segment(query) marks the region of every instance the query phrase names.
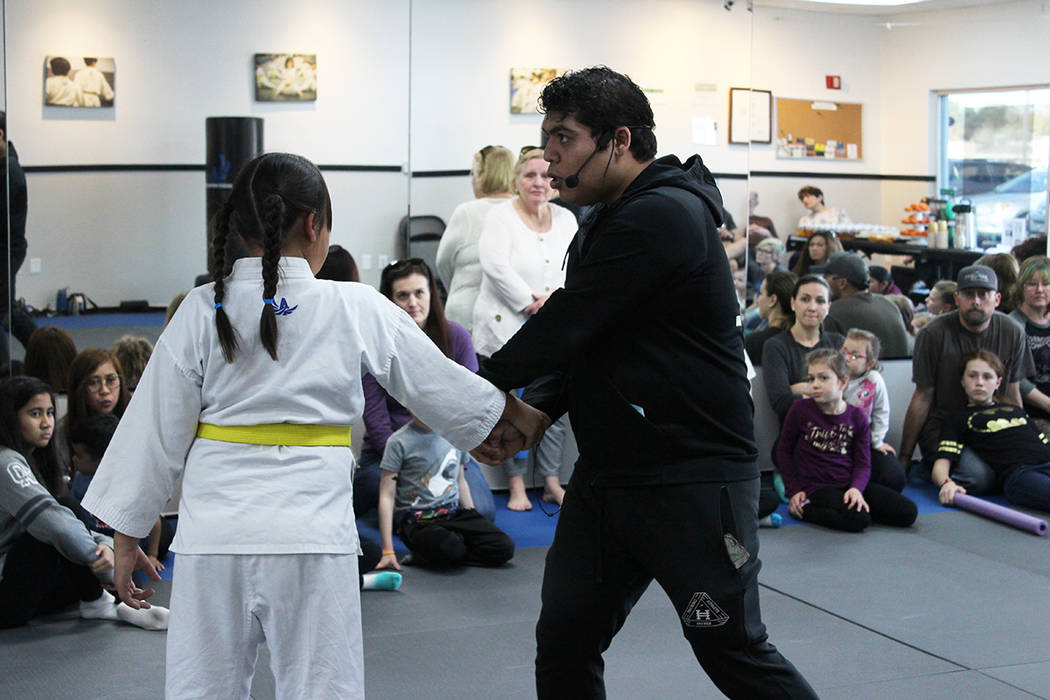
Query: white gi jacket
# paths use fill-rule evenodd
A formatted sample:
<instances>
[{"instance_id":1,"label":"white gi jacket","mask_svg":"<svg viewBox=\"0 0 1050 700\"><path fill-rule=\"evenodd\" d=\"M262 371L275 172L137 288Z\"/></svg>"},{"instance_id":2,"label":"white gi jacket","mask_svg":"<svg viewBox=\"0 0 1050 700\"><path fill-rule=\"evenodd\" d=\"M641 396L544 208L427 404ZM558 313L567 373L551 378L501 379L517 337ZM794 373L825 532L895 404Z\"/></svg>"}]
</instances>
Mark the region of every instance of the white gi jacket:
<instances>
[{"instance_id":1,"label":"white gi jacket","mask_svg":"<svg viewBox=\"0 0 1050 700\"><path fill-rule=\"evenodd\" d=\"M348 425L361 419L364 403L360 374L368 371L395 398L460 449L473 449L488 435L504 409L504 396L496 388L446 357L402 310L370 287L360 284L315 280L304 258L282 258L275 302L279 307L278 361L273 361L261 345L258 328L262 303L261 258L238 259L226 284L224 307L239 337L239 348L232 365L223 359L214 321L213 284L191 290L159 340L82 505L118 531L140 538L149 532L179 473L183 472L179 525L172 550L183 554L357 553L358 549L352 501L352 457L349 447L310 447L239 444L195 438L198 421L219 425L254 425L276 423Z\"/></svg>"},{"instance_id":2,"label":"white gi jacket","mask_svg":"<svg viewBox=\"0 0 1050 700\"><path fill-rule=\"evenodd\" d=\"M475 305L472 335L477 353L490 356L510 339L527 319L522 310L534 301L532 295L548 295L564 285L565 273L563 266L566 251L578 227L574 215L563 207L551 205L552 224L551 231L540 234L526 227L511 200L491 208L479 242L479 254L483 273L479 295Z\"/></svg>"},{"instance_id":3,"label":"white gi jacket","mask_svg":"<svg viewBox=\"0 0 1050 700\"><path fill-rule=\"evenodd\" d=\"M91 107L100 107L102 98L108 101L114 100L114 92L101 71L97 68L85 68L78 71L74 78L74 82L80 89L83 95L83 105Z\"/></svg>"}]
</instances>

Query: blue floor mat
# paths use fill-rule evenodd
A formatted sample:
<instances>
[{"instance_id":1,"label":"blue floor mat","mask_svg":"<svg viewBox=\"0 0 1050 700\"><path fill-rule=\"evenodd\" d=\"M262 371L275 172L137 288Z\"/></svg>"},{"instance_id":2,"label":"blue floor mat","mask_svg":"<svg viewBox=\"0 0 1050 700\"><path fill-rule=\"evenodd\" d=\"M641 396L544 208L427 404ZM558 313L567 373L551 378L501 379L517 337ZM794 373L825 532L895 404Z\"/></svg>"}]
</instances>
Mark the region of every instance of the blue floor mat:
<instances>
[{"instance_id":1,"label":"blue floor mat","mask_svg":"<svg viewBox=\"0 0 1050 700\"><path fill-rule=\"evenodd\" d=\"M144 312L142 313L106 313L71 316L58 316L34 319L38 326L51 325L65 330L83 328L96 328L114 326L163 326L166 314L162 312Z\"/></svg>"},{"instance_id":2,"label":"blue floor mat","mask_svg":"<svg viewBox=\"0 0 1050 700\"><path fill-rule=\"evenodd\" d=\"M914 479L905 488L902 493L916 503L919 516L949 512L957 512L955 508L942 505L938 498L939 490L931 483ZM782 517L782 526L803 525L804 523L789 514L787 504L781 504L775 512L779 513ZM1010 505L1001 493L983 497L987 500L997 504L1010 507Z\"/></svg>"}]
</instances>

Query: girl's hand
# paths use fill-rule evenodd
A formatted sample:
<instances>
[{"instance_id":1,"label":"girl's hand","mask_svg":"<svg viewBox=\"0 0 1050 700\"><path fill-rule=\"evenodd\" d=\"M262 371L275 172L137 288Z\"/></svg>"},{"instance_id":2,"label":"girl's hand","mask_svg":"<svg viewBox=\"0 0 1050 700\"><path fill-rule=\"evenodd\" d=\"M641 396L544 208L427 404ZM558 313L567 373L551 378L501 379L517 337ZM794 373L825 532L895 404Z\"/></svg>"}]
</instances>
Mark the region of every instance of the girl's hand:
<instances>
[{"instance_id":1,"label":"girl's hand","mask_svg":"<svg viewBox=\"0 0 1050 700\"><path fill-rule=\"evenodd\" d=\"M378 563L375 569L393 569L399 571L403 570L397 559L396 554L384 554Z\"/></svg>"},{"instance_id":2,"label":"girl's hand","mask_svg":"<svg viewBox=\"0 0 1050 700\"><path fill-rule=\"evenodd\" d=\"M545 302L549 297L549 295L541 295L532 294L533 302L525 307L522 312L528 315L534 315L541 309Z\"/></svg>"},{"instance_id":3,"label":"girl's hand","mask_svg":"<svg viewBox=\"0 0 1050 700\"><path fill-rule=\"evenodd\" d=\"M165 568L163 564L156 556L152 555L147 555L149 561L157 572L162 572Z\"/></svg>"},{"instance_id":4,"label":"girl's hand","mask_svg":"<svg viewBox=\"0 0 1050 700\"><path fill-rule=\"evenodd\" d=\"M896 450L889 444L885 442L875 447L876 450L884 454L891 454L896 456Z\"/></svg>"},{"instance_id":5,"label":"girl's hand","mask_svg":"<svg viewBox=\"0 0 1050 700\"><path fill-rule=\"evenodd\" d=\"M953 505L955 495L959 493L966 494L966 489L951 481L947 481L942 486L939 492L939 499L942 504L947 505Z\"/></svg>"},{"instance_id":6,"label":"girl's hand","mask_svg":"<svg viewBox=\"0 0 1050 700\"><path fill-rule=\"evenodd\" d=\"M865 511L870 511L869 507L864 498L860 490L854 487L847 490L844 495L844 502L847 506L848 509L855 507L858 512Z\"/></svg>"},{"instance_id":7,"label":"girl's hand","mask_svg":"<svg viewBox=\"0 0 1050 700\"><path fill-rule=\"evenodd\" d=\"M804 506L808 504L809 500L804 491L799 491L792 496L789 502L789 513L798 519L802 519Z\"/></svg>"},{"instance_id":8,"label":"girl's hand","mask_svg":"<svg viewBox=\"0 0 1050 700\"><path fill-rule=\"evenodd\" d=\"M116 530L114 537L116 548L113 580L116 591L122 602L134 609L147 609L152 606L145 600L154 594L154 589L141 589L137 587L132 579L132 572L137 569L144 571L150 579L157 581L162 580L147 556L138 545L138 539L120 532Z\"/></svg>"},{"instance_id":9,"label":"girl's hand","mask_svg":"<svg viewBox=\"0 0 1050 700\"><path fill-rule=\"evenodd\" d=\"M114 568L114 554L112 549L106 545L101 544L96 547L94 553L98 558L90 566L92 573L98 577L110 571Z\"/></svg>"}]
</instances>

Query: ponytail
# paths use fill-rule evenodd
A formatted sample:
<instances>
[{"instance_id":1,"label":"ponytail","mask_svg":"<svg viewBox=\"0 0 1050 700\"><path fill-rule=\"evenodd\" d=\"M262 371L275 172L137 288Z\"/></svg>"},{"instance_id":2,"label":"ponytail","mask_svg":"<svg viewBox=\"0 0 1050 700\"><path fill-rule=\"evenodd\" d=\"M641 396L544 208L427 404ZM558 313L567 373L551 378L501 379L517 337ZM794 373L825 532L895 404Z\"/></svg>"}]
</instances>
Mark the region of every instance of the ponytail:
<instances>
[{"instance_id":1,"label":"ponytail","mask_svg":"<svg viewBox=\"0 0 1050 700\"><path fill-rule=\"evenodd\" d=\"M274 302L278 280L278 267L280 256L284 219L286 215L286 207L280 195L274 193L266 196L262 203L262 212L256 211L260 227L264 234L262 264L263 292L263 307L260 318L260 337L264 347L273 360L277 360L277 340L278 332Z\"/></svg>"},{"instance_id":2,"label":"ponytail","mask_svg":"<svg viewBox=\"0 0 1050 700\"><path fill-rule=\"evenodd\" d=\"M215 314L217 333L224 357L227 362L232 362L238 344L236 334L228 317L223 307L225 292L225 255L232 209L228 200L216 218L216 227L213 239L213 258L215 263L214 280L214 292Z\"/></svg>"}]
</instances>

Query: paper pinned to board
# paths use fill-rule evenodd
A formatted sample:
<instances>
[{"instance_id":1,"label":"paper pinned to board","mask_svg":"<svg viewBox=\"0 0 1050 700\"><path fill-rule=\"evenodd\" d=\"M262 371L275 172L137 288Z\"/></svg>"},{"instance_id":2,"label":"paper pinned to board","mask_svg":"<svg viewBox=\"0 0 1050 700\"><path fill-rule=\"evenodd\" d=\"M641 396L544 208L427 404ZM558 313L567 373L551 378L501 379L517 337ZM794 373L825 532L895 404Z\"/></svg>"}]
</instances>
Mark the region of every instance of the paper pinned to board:
<instances>
[{"instance_id":1,"label":"paper pinned to board","mask_svg":"<svg viewBox=\"0 0 1050 700\"><path fill-rule=\"evenodd\" d=\"M692 139L694 144L714 146L718 144L717 121L714 117L700 115L694 115L692 118Z\"/></svg>"}]
</instances>

